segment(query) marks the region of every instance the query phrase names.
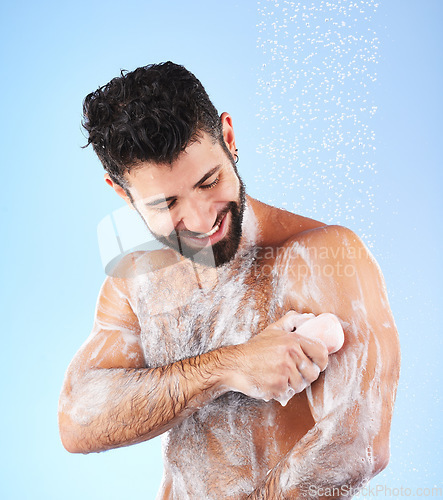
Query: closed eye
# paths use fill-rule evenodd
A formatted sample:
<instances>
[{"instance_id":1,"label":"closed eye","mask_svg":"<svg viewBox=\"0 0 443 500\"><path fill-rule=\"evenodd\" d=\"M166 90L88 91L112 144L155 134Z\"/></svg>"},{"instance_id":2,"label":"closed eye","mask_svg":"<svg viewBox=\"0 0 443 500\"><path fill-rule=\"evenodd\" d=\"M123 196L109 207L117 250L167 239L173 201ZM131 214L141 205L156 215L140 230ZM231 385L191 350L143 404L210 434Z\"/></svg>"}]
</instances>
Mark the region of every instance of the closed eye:
<instances>
[{"instance_id":1,"label":"closed eye","mask_svg":"<svg viewBox=\"0 0 443 500\"><path fill-rule=\"evenodd\" d=\"M165 211L169 210L175 205L176 201L174 198L168 205L164 206L156 206L155 209L157 211Z\"/></svg>"},{"instance_id":2,"label":"closed eye","mask_svg":"<svg viewBox=\"0 0 443 500\"><path fill-rule=\"evenodd\" d=\"M219 181L219 177L217 177L214 181L209 184L203 185L200 186L201 189L211 189L215 187L218 183Z\"/></svg>"}]
</instances>

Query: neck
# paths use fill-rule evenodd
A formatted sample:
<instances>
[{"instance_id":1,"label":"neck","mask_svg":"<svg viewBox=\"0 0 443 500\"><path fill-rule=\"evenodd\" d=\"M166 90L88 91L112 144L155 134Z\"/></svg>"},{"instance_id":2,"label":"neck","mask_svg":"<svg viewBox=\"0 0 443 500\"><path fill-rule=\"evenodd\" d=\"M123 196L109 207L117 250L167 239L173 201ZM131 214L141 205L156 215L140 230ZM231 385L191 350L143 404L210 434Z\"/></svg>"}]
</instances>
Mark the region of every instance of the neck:
<instances>
[{"instance_id":1,"label":"neck","mask_svg":"<svg viewBox=\"0 0 443 500\"><path fill-rule=\"evenodd\" d=\"M239 250L246 249L257 245L257 242L261 239L260 234L260 229L259 222L256 215L254 208L255 200L247 196L246 199L245 208L243 216L242 229L242 235L240 243Z\"/></svg>"}]
</instances>

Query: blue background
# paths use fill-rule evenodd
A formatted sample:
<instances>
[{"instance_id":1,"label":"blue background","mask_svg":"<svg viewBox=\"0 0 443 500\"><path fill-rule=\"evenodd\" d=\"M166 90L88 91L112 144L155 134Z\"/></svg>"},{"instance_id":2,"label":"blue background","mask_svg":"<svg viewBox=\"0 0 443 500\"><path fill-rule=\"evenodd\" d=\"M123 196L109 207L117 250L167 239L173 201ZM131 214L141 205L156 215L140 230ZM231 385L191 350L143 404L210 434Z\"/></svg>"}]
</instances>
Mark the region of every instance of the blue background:
<instances>
[{"instance_id":1,"label":"blue background","mask_svg":"<svg viewBox=\"0 0 443 500\"><path fill-rule=\"evenodd\" d=\"M442 487L441 375L442 333L440 317L443 272L441 263L442 169L442 1L330 1L337 9L327 12L326 2L225 1L155 2L142 0L79 2L7 2L0 7L1 97L1 258L0 265L2 322L0 499L155 498L162 471L159 439L132 447L87 456L67 454L59 441L57 425L57 400L67 365L91 329L97 295L104 277L97 243L96 226L102 218L121 206L120 199L104 184L102 168L90 149L80 149L86 143L80 127L82 101L85 95L126 69L169 59L185 65L202 81L220 112L229 111L233 116L240 153L239 168L251 195L312 217L349 226L364 238L383 269L402 344L402 371L392 432L392 455L389 467L371 483L389 488ZM341 87L349 105L346 121L331 113L324 91L326 79L329 96L338 96ZM323 34L336 44L316 50L312 41ZM322 126L300 129L300 124L316 115ZM340 142L340 133L357 139L357 148ZM339 83L337 61L352 74ZM360 59L349 59L348 44L360 49ZM331 144L322 147L322 135L330 132ZM319 67L325 72L313 81L309 80ZM299 83L288 91L288 78ZM347 155L337 161L337 152Z\"/></svg>"}]
</instances>

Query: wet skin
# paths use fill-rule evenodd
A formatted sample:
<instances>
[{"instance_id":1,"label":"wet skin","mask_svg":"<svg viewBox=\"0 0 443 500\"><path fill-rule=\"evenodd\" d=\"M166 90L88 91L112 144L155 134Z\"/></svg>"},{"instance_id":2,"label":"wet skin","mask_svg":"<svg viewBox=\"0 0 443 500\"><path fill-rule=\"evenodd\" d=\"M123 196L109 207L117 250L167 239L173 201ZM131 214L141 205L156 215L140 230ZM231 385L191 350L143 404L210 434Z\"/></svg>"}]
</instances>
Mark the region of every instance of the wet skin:
<instances>
[{"instance_id":1,"label":"wet skin","mask_svg":"<svg viewBox=\"0 0 443 500\"><path fill-rule=\"evenodd\" d=\"M241 332L250 319L240 311L254 310L254 323L240 345L232 345L231 331L216 341L215 328L194 322L194 347L174 348L187 331L186 313L196 286L202 290L201 307L213 307L213 326L225 305L218 292L220 277L238 276L235 257L222 271L181 258L173 249L146 255L134 255L125 261L118 278L109 277L101 290L93 334L75 357L68 370L60 405L60 430L66 449L76 452L97 451L144 441L170 430L165 450L165 475L161 498L183 498L183 488L196 498L295 498L311 484L322 485L359 485L386 466L389 454L389 431L399 367L398 339L379 269L357 237L348 229L323 224L271 207L248 197L248 205L255 216L257 228L255 263L243 276L243 295L238 298L238 314L230 328ZM174 229L188 236L187 244L196 247L206 238L206 247L229 236L231 222L229 213L222 229L204 239L194 237L212 232L228 203L239 203L239 181L228 158L218 145L202 140L170 171L151 165L136 171L130 180L136 208L152 232L167 238ZM314 313L333 312L344 322L345 338L343 349L328 358L324 345L290 335L291 310ZM288 383L298 392L285 407L270 399L284 390ZM235 143L229 115L224 116L225 143L233 154ZM109 399L92 398L98 378L109 394ZM150 273L150 288L140 300L140 285L145 271ZM159 192L174 201L174 206L157 205ZM179 184L181 170L194 173L187 181ZM218 169L197 188L198 181L214 168ZM113 186L124 199L127 193ZM156 213L146 201L156 203ZM280 379L271 380L277 371ZM242 239L240 251L247 245Z\"/></svg>"}]
</instances>

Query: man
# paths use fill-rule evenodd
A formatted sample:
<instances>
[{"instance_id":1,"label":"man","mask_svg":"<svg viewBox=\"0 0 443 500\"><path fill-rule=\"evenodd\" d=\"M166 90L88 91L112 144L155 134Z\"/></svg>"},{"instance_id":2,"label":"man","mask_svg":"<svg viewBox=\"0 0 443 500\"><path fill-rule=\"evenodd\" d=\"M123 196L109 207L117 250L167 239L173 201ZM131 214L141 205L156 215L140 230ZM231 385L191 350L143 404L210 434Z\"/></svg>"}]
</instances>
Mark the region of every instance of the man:
<instances>
[{"instance_id":1,"label":"man","mask_svg":"<svg viewBox=\"0 0 443 500\"><path fill-rule=\"evenodd\" d=\"M127 72L86 97L84 105L85 125L90 142L106 169L105 180L143 219L150 231L166 247L159 251L134 253L122 260L116 274L106 279L99 295L93 332L70 364L60 399L59 422L62 441L68 451L87 453L138 443L163 434L165 471L159 499L265 499L349 496L388 464L390 425L399 370L399 342L379 267L359 239L347 228L326 225L264 204L246 195L236 167L237 151L231 115L224 113L219 116L199 81L184 68L169 62ZM344 345L328 349L327 342L297 333L304 321L324 313L333 313L344 330ZM324 338L327 329L317 327L315 336Z\"/></svg>"}]
</instances>

